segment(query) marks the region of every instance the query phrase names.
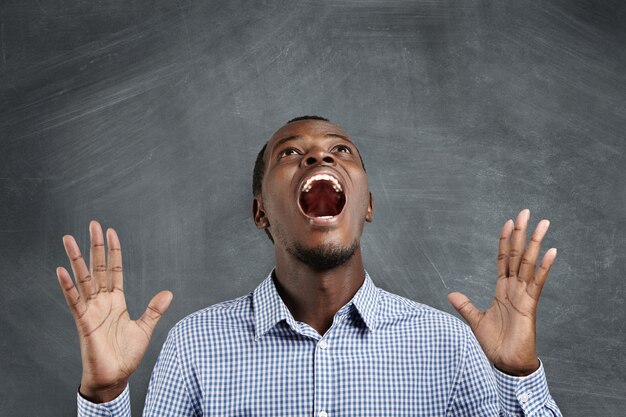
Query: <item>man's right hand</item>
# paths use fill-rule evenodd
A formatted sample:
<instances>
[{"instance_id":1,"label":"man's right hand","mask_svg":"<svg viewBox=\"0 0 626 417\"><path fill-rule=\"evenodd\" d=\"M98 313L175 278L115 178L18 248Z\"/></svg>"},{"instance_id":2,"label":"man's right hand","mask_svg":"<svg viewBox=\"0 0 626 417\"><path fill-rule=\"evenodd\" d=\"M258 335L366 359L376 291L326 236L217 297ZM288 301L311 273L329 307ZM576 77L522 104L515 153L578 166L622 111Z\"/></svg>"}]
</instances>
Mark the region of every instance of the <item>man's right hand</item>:
<instances>
[{"instance_id":1,"label":"man's right hand","mask_svg":"<svg viewBox=\"0 0 626 417\"><path fill-rule=\"evenodd\" d=\"M108 255L106 259L102 228L98 222L90 221L91 252L89 270L74 239L70 234L63 237L64 246L69 259L77 286L75 286L67 270L62 267L57 267L56 272L66 300L76 324L79 336L83 370L80 391L83 396L95 403L111 401L124 391L130 376L137 368L146 351L155 326L170 305L173 295L170 291L163 291L154 296L142 316L136 321L131 320L127 310L123 289L122 261L121 248L117 233L112 229L107 229L107 239Z\"/></svg>"}]
</instances>

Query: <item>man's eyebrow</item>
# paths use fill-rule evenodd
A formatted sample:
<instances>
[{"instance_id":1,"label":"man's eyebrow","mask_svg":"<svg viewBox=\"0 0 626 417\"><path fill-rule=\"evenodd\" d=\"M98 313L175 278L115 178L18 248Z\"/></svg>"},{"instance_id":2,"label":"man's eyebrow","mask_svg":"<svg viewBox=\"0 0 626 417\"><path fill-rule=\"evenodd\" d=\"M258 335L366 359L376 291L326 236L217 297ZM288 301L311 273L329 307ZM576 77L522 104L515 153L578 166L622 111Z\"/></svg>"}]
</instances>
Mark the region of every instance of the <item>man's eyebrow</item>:
<instances>
[{"instance_id":1,"label":"man's eyebrow","mask_svg":"<svg viewBox=\"0 0 626 417\"><path fill-rule=\"evenodd\" d=\"M351 143L353 142L347 137L347 136L335 133L328 133L324 136L326 137L333 138L339 138Z\"/></svg>"},{"instance_id":2,"label":"man's eyebrow","mask_svg":"<svg viewBox=\"0 0 626 417\"><path fill-rule=\"evenodd\" d=\"M288 141L297 140L301 139L303 137L300 135L292 135L279 139L273 147L277 147ZM351 143L353 142L347 137L347 136L336 133L326 133L323 138L339 138Z\"/></svg>"},{"instance_id":3,"label":"man's eyebrow","mask_svg":"<svg viewBox=\"0 0 626 417\"><path fill-rule=\"evenodd\" d=\"M280 139L275 143L273 147L277 147L281 145L286 142L293 140L296 140L301 138L301 136L297 135L291 135L293 136L288 136Z\"/></svg>"}]
</instances>

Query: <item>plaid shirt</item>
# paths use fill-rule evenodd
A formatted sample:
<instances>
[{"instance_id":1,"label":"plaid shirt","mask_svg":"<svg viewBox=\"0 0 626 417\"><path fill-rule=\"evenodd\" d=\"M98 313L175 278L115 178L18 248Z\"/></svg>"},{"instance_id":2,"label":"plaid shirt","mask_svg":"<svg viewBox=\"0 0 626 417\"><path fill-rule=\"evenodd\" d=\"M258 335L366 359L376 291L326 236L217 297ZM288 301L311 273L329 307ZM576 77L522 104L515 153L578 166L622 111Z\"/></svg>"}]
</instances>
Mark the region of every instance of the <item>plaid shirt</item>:
<instances>
[{"instance_id":1,"label":"plaid shirt","mask_svg":"<svg viewBox=\"0 0 626 417\"><path fill-rule=\"evenodd\" d=\"M489 363L472 333L464 323L448 314L377 288L366 273L364 283L350 302L336 313L331 327L323 337L309 325L295 320L277 293L271 274L252 293L234 300L217 304L186 317L171 330L153 371L145 404L144 416L303 416L312 417L357 416L561 416L558 408L550 396L542 367L528 377L514 377L501 373ZM129 387L119 397L108 403L94 405L78 395L78 415L86 417L99 416L130 416Z\"/></svg>"}]
</instances>

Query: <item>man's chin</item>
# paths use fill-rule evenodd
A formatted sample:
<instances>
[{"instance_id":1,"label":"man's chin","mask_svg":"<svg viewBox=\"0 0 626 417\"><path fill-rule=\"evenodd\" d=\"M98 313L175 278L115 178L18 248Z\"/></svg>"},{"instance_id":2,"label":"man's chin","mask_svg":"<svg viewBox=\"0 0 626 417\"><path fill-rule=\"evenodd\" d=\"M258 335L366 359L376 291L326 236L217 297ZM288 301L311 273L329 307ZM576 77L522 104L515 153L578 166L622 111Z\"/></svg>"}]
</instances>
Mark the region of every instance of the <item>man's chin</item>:
<instances>
[{"instance_id":1,"label":"man's chin","mask_svg":"<svg viewBox=\"0 0 626 417\"><path fill-rule=\"evenodd\" d=\"M314 247L305 247L299 243L287 247L287 251L303 263L315 270L320 271L326 271L341 266L350 260L354 255L359 247L359 241L355 240L350 246L342 246L331 243L322 244Z\"/></svg>"}]
</instances>

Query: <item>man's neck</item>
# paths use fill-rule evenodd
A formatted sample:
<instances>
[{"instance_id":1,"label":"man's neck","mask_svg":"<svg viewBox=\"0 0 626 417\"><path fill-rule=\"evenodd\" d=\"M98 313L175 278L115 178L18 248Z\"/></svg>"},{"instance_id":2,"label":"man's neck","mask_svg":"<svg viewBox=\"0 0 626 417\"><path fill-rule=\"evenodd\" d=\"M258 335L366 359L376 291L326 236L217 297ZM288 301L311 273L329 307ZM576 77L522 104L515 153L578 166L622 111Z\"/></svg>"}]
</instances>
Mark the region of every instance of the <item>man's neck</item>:
<instances>
[{"instance_id":1,"label":"man's neck","mask_svg":"<svg viewBox=\"0 0 626 417\"><path fill-rule=\"evenodd\" d=\"M289 310L296 320L306 323L316 330L322 336L331 326L335 313L350 301L364 282L365 272L362 261L360 248L357 248L353 256L345 263L338 267L323 271L318 271L289 255L276 257L275 283L278 293Z\"/></svg>"}]
</instances>

